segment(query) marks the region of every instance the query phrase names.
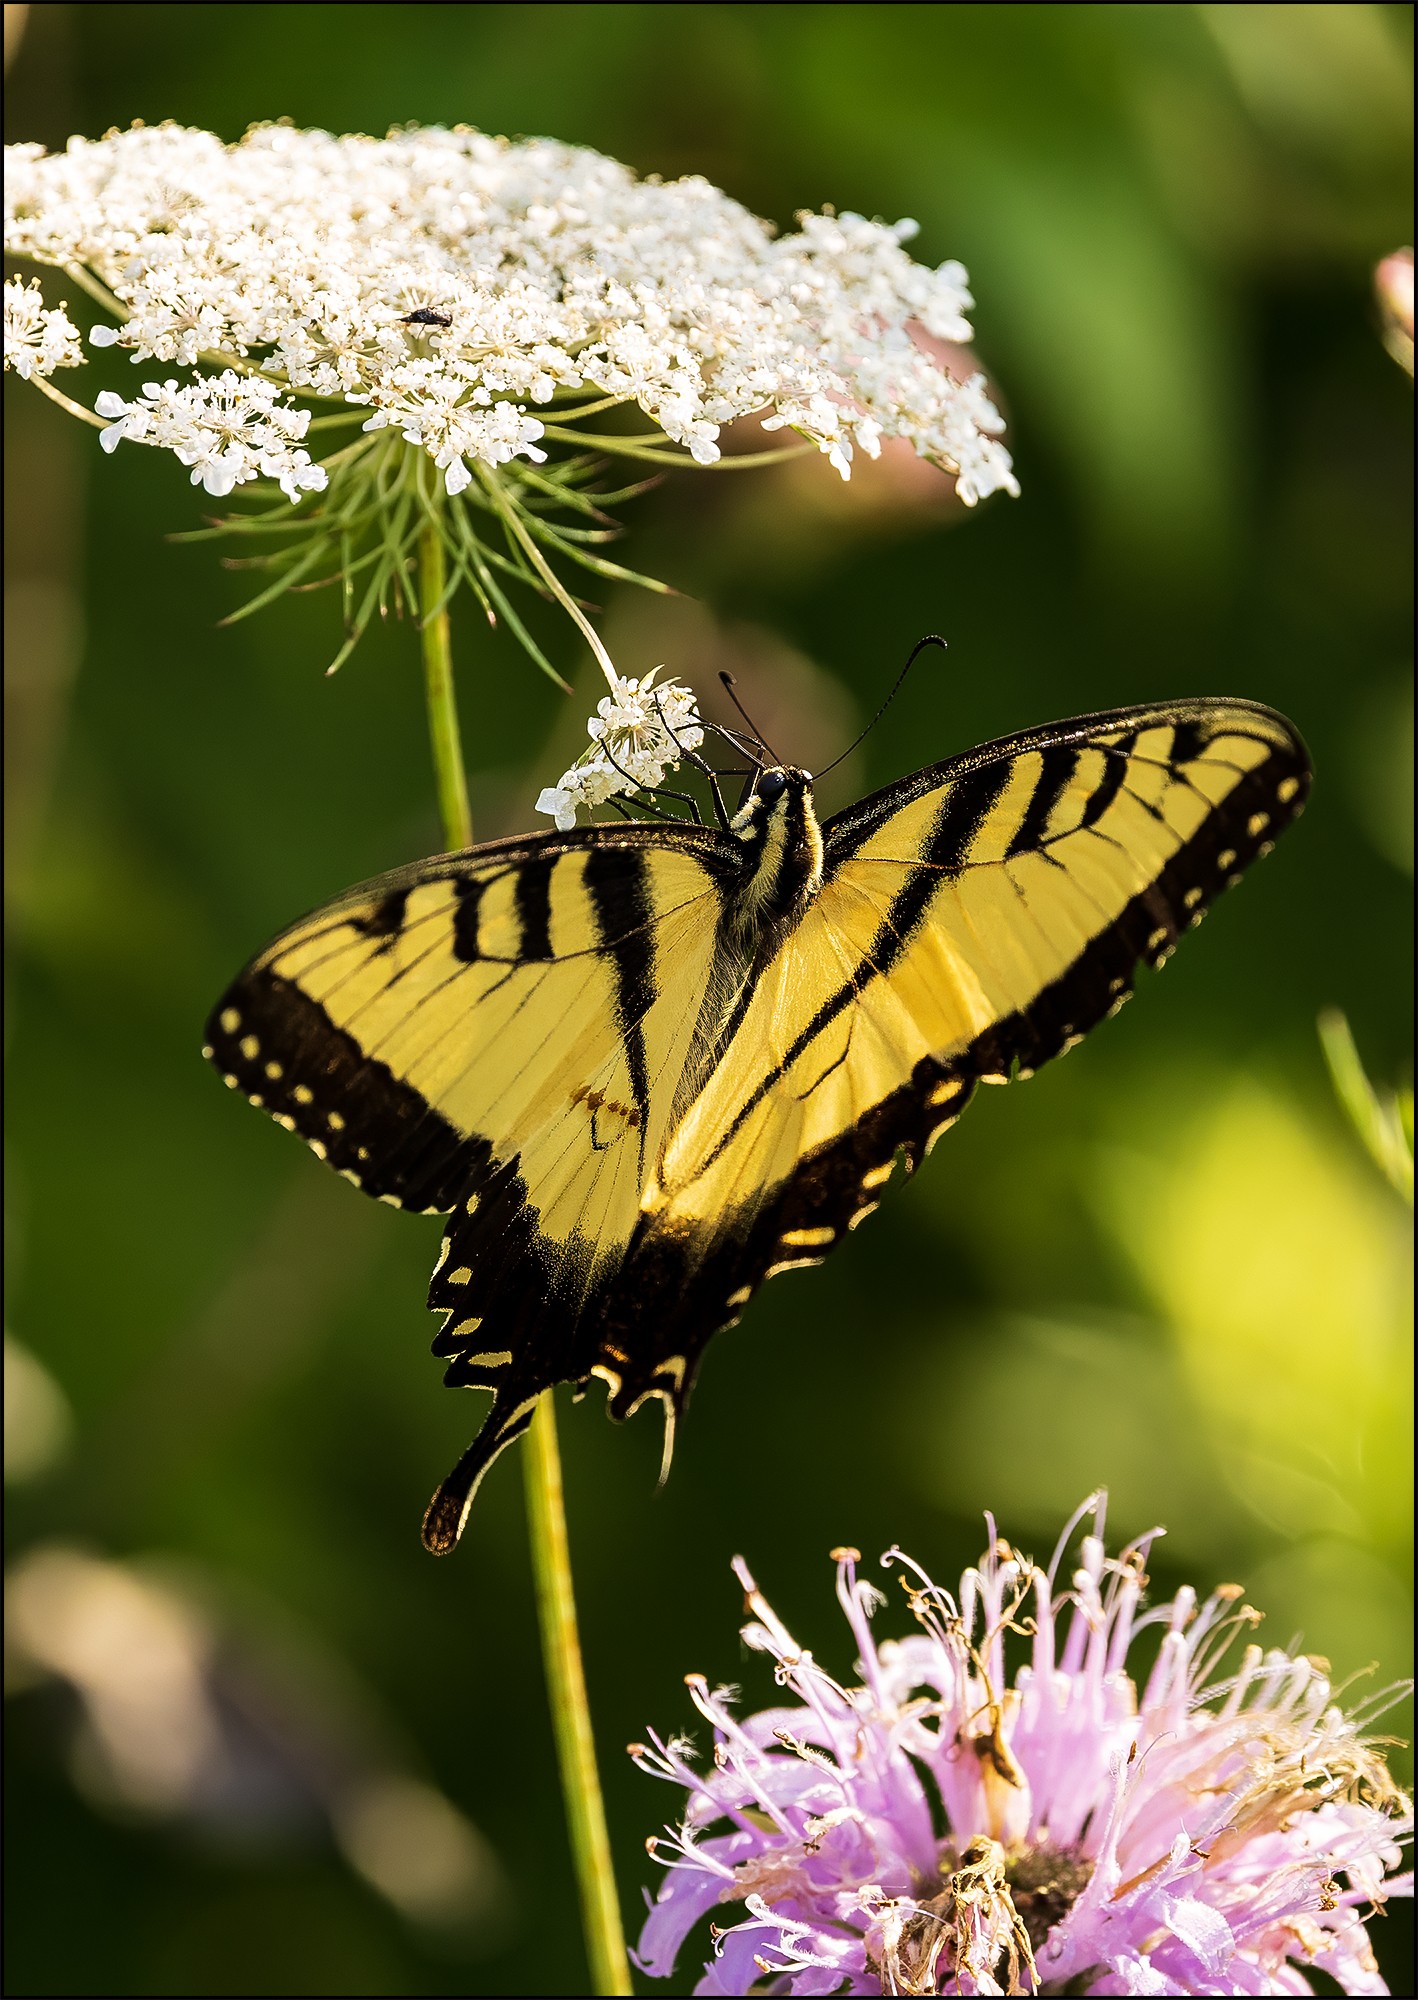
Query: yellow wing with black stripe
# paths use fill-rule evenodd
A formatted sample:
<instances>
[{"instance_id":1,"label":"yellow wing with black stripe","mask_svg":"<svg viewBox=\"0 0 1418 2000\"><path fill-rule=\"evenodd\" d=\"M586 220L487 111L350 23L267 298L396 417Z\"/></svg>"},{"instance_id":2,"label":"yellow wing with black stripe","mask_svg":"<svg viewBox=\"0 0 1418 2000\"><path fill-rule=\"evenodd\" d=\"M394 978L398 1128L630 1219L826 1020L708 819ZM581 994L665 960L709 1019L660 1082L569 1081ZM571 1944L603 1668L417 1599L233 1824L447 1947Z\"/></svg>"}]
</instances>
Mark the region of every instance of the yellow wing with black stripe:
<instances>
[{"instance_id":1,"label":"yellow wing with black stripe","mask_svg":"<svg viewBox=\"0 0 1418 2000\"><path fill-rule=\"evenodd\" d=\"M765 771L732 827L595 826L434 859L353 892L285 933L240 978L211 1017L211 1056L228 1077L372 1195L451 1216L429 1294L449 1381L495 1391L485 1426L430 1505L424 1539L437 1550L455 1542L478 1480L553 1381L604 1378L616 1417L656 1394L674 1419L707 1343L774 1271L817 1260L876 1204L898 1158L911 1170L981 1082L1030 1074L1124 1002L1139 961L1161 964L1184 931L1301 810L1311 776L1303 744L1284 718L1248 702L1210 700L1115 711L1021 734L912 775L818 827L806 773Z\"/></svg>"},{"instance_id":2,"label":"yellow wing with black stripe","mask_svg":"<svg viewBox=\"0 0 1418 2000\"><path fill-rule=\"evenodd\" d=\"M460 1477L457 1516L490 1457L524 1429L537 1394L551 1380L587 1377L598 1360L594 1304L614 1280L637 1223L648 1164L657 1157L707 980L724 892L716 878L714 834L626 825L501 843L415 865L358 888L289 929L252 963L211 1014L207 1054L224 1076L362 1191L399 1207L453 1214L429 1300L447 1319L434 1351L452 1357L448 1381L500 1389L495 1422Z\"/></svg>"},{"instance_id":3,"label":"yellow wing with black stripe","mask_svg":"<svg viewBox=\"0 0 1418 2000\"><path fill-rule=\"evenodd\" d=\"M1250 703L1216 700L1111 712L1025 733L916 774L847 810L824 827L822 881L801 917L760 971L708 1077L674 1130L635 1245L642 1259L691 1269L694 1282L652 1362L668 1349L693 1361L714 1328L735 1318L765 1275L819 1260L877 1204L899 1158L909 1172L965 1107L977 1083L1030 1075L1128 999L1138 961L1160 966L1180 937L1302 809L1311 776L1307 753L1284 718ZM669 1316L664 1296L647 1316L646 1341Z\"/></svg>"}]
</instances>

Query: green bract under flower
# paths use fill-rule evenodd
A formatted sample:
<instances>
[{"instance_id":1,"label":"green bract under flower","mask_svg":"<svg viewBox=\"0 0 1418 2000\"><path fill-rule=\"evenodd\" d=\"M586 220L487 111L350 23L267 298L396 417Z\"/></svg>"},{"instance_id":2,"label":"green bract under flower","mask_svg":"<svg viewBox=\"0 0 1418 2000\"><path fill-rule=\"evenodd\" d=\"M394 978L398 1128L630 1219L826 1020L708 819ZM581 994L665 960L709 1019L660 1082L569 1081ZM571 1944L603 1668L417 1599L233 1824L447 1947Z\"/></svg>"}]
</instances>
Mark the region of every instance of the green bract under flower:
<instances>
[{"instance_id":1,"label":"green bract under flower","mask_svg":"<svg viewBox=\"0 0 1418 2000\"><path fill-rule=\"evenodd\" d=\"M508 615L498 569L560 596L539 554L567 558L611 577L627 574L593 553L615 528L584 490L594 462L608 452L657 466L718 463L722 426L755 415L768 433L791 428L849 477L854 454L897 436L952 475L964 503L1017 487L983 375L951 375L929 343L969 341L967 274L957 262L928 269L904 251L915 225L817 213L783 236L703 179L643 180L602 154L541 139L511 142L466 129L404 129L379 140L269 124L229 146L199 129L137 127L51 155L33 144L6 149L6 252L61 269L112 314L89 338L167 371L130 399L104 392L105 443L124 438L169 448L215 494L255 479L276 479L321 530L267 560L283 586L312 572L368 576L346 613L352 628L402 582L403 540L463 495L463 526L441 529L454 570L494 613ZM28 326L43 302L7 292L6 362L39 374L82 358L56 323L8 338L10 308ZM322 460L305 431L358 423L366 433ZM654 427L636 432L612 412L637 407Z\"/></svg>"}]
</instances>

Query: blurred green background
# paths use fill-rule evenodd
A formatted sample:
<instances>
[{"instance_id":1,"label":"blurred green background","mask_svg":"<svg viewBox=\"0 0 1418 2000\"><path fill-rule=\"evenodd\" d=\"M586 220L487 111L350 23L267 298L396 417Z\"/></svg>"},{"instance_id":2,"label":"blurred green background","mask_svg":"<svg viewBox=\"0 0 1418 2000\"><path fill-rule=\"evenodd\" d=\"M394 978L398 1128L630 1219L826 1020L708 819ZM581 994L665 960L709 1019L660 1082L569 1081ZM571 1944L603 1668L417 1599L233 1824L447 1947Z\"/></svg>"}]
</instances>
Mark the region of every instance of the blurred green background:
<instances>
[{"instance_id":1,"label":"blurred green background","mask_svg":"<svg viewBox=\"0 0 1418 2000\"><path fill-rule=\"evenodd\" d=\"M646 1726L687 1722L686 1670L770 1688L739 1650L729 1557L741 1551L802 1639L845 1673L826 1551L900 1542L943 1577L980 1552L982 1508L1040 1555L1086 1490L1106 1482L1117 1534L1167 1523L1156 1587L1237 1578L1267 1614L1266 1634L1389 1679L1409 1664L1407 1217L1336 1108L1314 1034L1321 1006L1345 1008L1372 1074L1396 1079L1409 1059L1411 386L1379 343L1371 268L1409 234L1411 11L1379 6L99 6L33 7L10 68L6 136L46 141L167 117L234 137L259 117L374 131L411 119L581 140L664 176L700 171L779 224L823 202L922 223L916 254L968 263L980 353L1005 405L1024 498L966 514L908 467L842 490L825 462L733 480L684 474L629 511L628 560L677 584L684 601L610 597L604 627L626 672L663 658L701 683L729 664L802 762L845 740L923 631L948 635L843 777L855 790L1011 729L1110 703L1218 691L1268 700L1298 720L1319 770L1306 819L1117 1021L1026 1087L987 1093L922 1172L823 1268L772 1285L709 1356L668 1487L658 1495L659 1421L608 1427L593 1397L561 1422L588 1667L627 1916L652 1878L642 1843L674 1805L619 1753ZM197 1056L205 1010L234 970L282 923L350 882L439 846L411 630L375 632L333 682L334 602L317 594L222 632L242 581L164 534L197 525L204 504L165 453L116 453L8 380L10 923L7 1431L12 1627L8 1990L18 1993L531 1994L586 1990L537 1655L517 1466L499 1465L453 1561L419 1548L420 1509L478 1415L441 1388L422 1299L439 1227L366 1204L221 1089ZM463 607L455 641L479 832L521 827L583 732L590 679L569 703ZM1413 1990L1404 1917L1374 1927L1394 1991Z\"/></svg>"}]
</instances>

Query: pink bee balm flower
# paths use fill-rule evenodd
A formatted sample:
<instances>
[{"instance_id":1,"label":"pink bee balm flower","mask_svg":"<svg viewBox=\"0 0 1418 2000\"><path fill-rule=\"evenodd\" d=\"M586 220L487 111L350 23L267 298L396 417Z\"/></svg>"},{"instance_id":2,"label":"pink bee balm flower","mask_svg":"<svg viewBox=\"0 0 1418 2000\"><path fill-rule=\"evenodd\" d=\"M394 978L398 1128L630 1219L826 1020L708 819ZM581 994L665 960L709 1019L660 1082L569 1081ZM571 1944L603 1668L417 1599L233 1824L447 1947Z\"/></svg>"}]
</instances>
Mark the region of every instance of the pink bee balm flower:
<instances>
[{"instance_id":1,"label":"pink bee balm flower","mask_svg":"<svg viewBox=\"0 0 1418 2000\"><path fill-rule=\"evenodd\" d=\"M1249 1643L1225 1675L1222 1658L1259 1617L1229 1585L1199 1604L1190 1587L1162 1606L1144 1610L1145 1562L1156 1531L1111 1558L1104 1552L1104 1496L1093 1495L1072 1519L1046 1572L990 1531L989 1553L952 1596L893 1548L882 1563L900 1568L918 1630L878 1645L868 1622L884 1598L856 1575L857 1552L838 1551L838 1595L857 1645L860 1685L842 1686L794 1642L738 1562L751 1619L743 1638L771 1656L793 1702L737 1721L730 1692L689 1676L692 1700L714 1729L713 1770L699 1773L682 1739L631 1748L639 1765L688 1793L683 1823L649 1846L668 1871L639 1942L643 1970L667 1977L692 1926L737 1904L739 1921L712 1930L714 1949L696 1994L1308 1994L1312 1967L1352 1994L1385 1994L1363 1919L1412 1883L1396 1874L1412 1811L1363 1731L1387 1696L1347 1713L1336 1704L1324 1664ZM1162 1633L1141 1697L1128 1669L1129 1648L1149 1625ZM1073 1531L1089 1523L1066 1589L1058 1576ZM1006 1638L1029 1639L1031 1656L1009 1679Z\"/></svg>"}]
</instances>

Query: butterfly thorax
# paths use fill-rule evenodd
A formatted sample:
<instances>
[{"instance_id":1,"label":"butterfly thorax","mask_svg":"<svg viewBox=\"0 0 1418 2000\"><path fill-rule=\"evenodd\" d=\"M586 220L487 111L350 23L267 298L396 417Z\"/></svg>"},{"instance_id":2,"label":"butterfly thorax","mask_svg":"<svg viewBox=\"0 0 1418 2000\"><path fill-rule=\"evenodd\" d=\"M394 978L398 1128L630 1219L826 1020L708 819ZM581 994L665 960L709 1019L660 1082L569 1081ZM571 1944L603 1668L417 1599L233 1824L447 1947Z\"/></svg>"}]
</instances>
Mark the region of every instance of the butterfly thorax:
<instances>
[{"instance_id":1,"label":"butterfly thorax","mask_svg":"<svg viewBox=\"0 0 1418 2000\"><path fill-rule=\"evenodd\" d=\"M813 803L811 774L793 767L773 767L759 773L754 788L731 823L731 831L743 848L743 871L733 905L734 927L743 939L760 940L801 913L822 885L823 839Z\"/></svg>"}]
</instances>

